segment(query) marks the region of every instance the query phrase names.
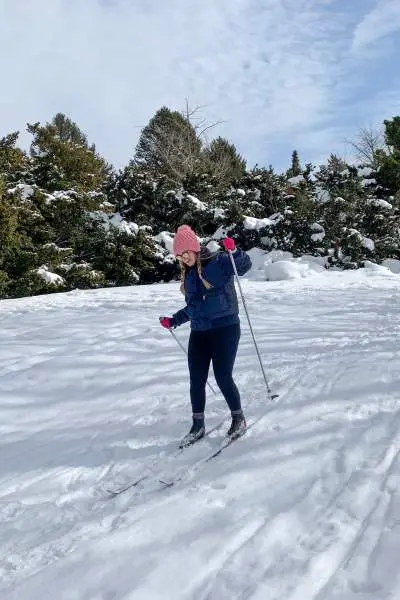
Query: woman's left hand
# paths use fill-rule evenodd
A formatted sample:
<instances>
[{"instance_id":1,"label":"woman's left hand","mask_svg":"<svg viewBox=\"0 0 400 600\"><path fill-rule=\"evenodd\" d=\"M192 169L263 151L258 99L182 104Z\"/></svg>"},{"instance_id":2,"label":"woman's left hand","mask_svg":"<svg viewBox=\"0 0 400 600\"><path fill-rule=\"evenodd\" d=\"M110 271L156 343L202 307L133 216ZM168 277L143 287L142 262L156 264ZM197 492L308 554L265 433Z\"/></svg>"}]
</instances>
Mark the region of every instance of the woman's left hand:
<instances>
[{"instance_id":1,"label":"woman's left hand","mask_svg":"<svg viewBox=\"0 0 400 600\"><path fill-rule=\"evenodd\" d=\"M227 237L222 240L222 242L226 251L235 251L236 247L235 242L232 238Z\"/></svg>"}]
</instances>

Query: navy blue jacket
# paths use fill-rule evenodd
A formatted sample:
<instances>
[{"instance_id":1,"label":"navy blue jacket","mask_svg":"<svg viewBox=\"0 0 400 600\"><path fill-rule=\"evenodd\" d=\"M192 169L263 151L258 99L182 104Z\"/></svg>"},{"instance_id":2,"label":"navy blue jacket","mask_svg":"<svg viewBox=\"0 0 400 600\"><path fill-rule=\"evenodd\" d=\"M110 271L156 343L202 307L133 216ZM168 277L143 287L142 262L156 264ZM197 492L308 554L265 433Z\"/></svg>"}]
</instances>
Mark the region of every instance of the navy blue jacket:
<instances>
[{"instance_id":1,"label":"navy blue jacket","mask_svg":"<svg viewBox=\"0 0 400 600\"><path fill-rule=\"evenodd\" d=\"M206 289L199 276L196 265L187 270L184 285L186 306L173 315L173 326L178 326L190 320L192 330L203 331L239 323L239 312L238 301L234 284L234 273L229 254L222 252L209 259L202 267L202 277L213 287ZM251 258L244 252L238 249L232 254L239 276L244 274L252 267Z\"/></svg>"}]
</instances>

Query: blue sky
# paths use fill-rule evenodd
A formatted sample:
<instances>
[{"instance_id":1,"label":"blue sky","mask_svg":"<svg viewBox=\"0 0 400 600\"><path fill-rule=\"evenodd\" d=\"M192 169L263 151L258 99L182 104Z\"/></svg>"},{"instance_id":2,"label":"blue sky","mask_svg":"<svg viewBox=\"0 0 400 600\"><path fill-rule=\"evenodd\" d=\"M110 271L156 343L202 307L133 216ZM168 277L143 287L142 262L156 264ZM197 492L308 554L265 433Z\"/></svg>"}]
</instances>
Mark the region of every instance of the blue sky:
<instances>
[{"instance_id":1,"label":"blue sky","mask_svg":"<svg viewBox=\"0 0 400 600\"><path fill-rule=\"evenodd\" d=\"M36 0L0 0L0 63L2 82L0 93L0 136L15 130L21 130L21 141L25 146L30 139L23 132L27 122L48 121L58 112L64 112L76 121L105 157L117 167L124 166L132 156L141 129L161 105L182 110L186 97L192 106L203 105L202 116L209 122L222 121L213 134L222 135L234 142L250 166L271 164L280 170L288 166L292 149L297 148L303 162L322 162L332 151L350 160L352 150L345 140L355 136L360 127L380 125L384 119L400 114L400 54L400 0L243 0Z\"/></svg>"}]
</instances>

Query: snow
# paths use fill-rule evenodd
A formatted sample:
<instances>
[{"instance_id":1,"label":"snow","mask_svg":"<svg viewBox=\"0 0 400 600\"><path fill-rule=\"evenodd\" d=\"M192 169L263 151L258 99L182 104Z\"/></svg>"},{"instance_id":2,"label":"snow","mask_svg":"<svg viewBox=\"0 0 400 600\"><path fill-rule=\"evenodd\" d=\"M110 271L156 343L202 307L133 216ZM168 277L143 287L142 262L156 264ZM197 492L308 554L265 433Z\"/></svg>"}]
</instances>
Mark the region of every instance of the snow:
<instances>
[{"instance_id":1,"label":"snow","mask_svg":"<svg viewBox=\"0 0 400 600\"><path fill-rule=\"evenodd\" d=\"M76 269L80 269L84 270L88 269L92 270L92 266L88 263L86 262L78 263L75 262L71 263L60 263L59 268L64 270L65 271L69 271L74 268Z\"/></svg>"},{"instance_id":2,"label":"snow","mask_svg":"<svg viewBox=\"0 0 400 600\"><path fill-rule=\"evenodd\" d=\"M182 202L185 196L184 195L184 190L182 188L175 192L174 190L173 190L166 192L166 196L168 194L175 194L175 196L179 203L183 203Z\"/></svg>"},{"instance_id":3,"label":"snow","mask_svg":"<svg viewBox=\"0 0 400 600\"><path fill-rule=\"evenodd\" d=\"M139 230L139 226L134 222L129 222L124 219L120 213L115 213L110 217L107 216L110 225L129 235L135 236Z\"/></svg>"},{"instance_id":4,"label":"snow","mask_svg":"<svg viewBox=\"0 0 400 600\"><path fill-rule=\"evenodd\" d=\"M94 211L87 213L92 219L101 221L104 228L108 233L112 227L119 230L131 236L136 236L139 230L148 228L148 226L139 227L135 222L127 221L125 219L119 212L111 214L109 214L103 211Z\"/></svg>"},{"instance_id":5,"label":"snow","mask_svg":"<svg viewBox=\"0 0 400 600\"><path fill-rule=\"evenodd\" d=\"M245 229L250 230L258 230L264 227L266 227L274 224L272 220L269 218L257 219L259 218L251 217L248 216L244 218L243 225Z\"/></svg>"},{"instance_id":6,"label":"snow","mask_svg":"<svg viewBox=\"0 0 400 600\"><path fill-rule=\"evenodd\" d=\"M34 193L35 189L36 186L29 185L27 184L19 183L13 188L8 190L8 194L14 194L19 192L22 201L26 201L29 200Z\"/></svg>"},{"instance_id":7,"label":"snow","mask_svg":"<svg viewBox=\"0 0 400 600\"><path fill-rule=\"evenodd\" d=\"M328 190L323 189L321 185L317 184L316 183L315 189L315 193L318 200L321 204L328 202L330 199L330 195Z\"/></svg>"},{"instance_id":8,"label":"snow","mask_svg":"<svg viewBox=\"0 0 400 600\"><path fill-rule=\"evenodd\" d=\"M321 233L316 233L311 235L311 240L314 242L318 242L323 240L325 236L325 233L323 232L319 232Z\"/></svg>"},{"instance_id":9,"label":"snow","mask_svg":"<svg viewBox=\"0 0 400 600\"><path fill-rule=\"evenodd\" d=\"M363 187L367 187L371 185L375 185L377 183L375 178L364 178L363 180L362 178L361 184Z\"/></svg>"},{"instance_id":10,"label":"snow","mask_svg":"<svg viewBox=\"0 0 400 600\"><path fill-rule=\"evenodd\" d=\"M173 235L167 231L164 231L159 234L155 236L153 236L153 239L159 243L164 247L167 249L170 254L173 254Z\"/></svg>"},{"instance_id":11,"label":"snow","mask_svg":"<svg viewBox=\"0 0 400 600\"><path fill-rule=\"evenodd\" d=\"M287 180L289 184L293 187L295 187L301 183L304 182L304 178L302 174L300 174L300 175L292 177Z\"/></svg>"},{"instance_id":12,"label":"snow","mask_svg":"<svg viewBox=\"0 0 400 600\"><path fill-rule=\"evenodd\" d=\"M111 203L108 201L103 201L99 206L100 209L103 210L108 210L113 209L115 205Z\"/></svg>"},{"instance_id":13,"label":"snow","mask_svg":"<svg viewBox=\"0 0 400 600\"><path fill-rule=\"evenodd\" d=\"M357 172L360 177L364 177L367 178L373 173L373 169L370 167L365 166L363 167L359 167L357 168Z\"/></svg>"},{"instance_id":14,"label":"snow","mask_svg":"<svg viewBox=\"0 0 400 600\"><path fill-rule=\"evenodd\" d=\"M226 213L226 210L221 208L215 208L213 211L214 219L220 218L224 218Z\"/></svg>"},{"instance_id":15,"label":"snow","mask_svg":"<svg viewBox=\"0 0 400 600\"><path fill-rule=\"evenodd\" d=\"M363 247L364 247L372 252L375 250L375 244L373 240L369 238L365 237L364 237L362 241L362 243Z\"/></svg>"},{"instance_id":16,"label":"snow","mask_svg":"<svg viewBox=\"0 0 400 600\"><path fill-rule=\"evenodd\" d=\"M221 246L214 240L210 240L206 245L206 246L210 251L213 254L218 252L221 250Z\"/></svg>"},{"instance_id":17,"label":"snow","mask_svg":"<svg viewBox=\"0 0 400 600\"><path fill-rule=\"evenodd\" d=\"M325 237L325 230L323 226L317 223L313 223L315 224L312 224L311 229L316 232L317 233L315 233L311 235L311 239L313 242L317 242L322 241Z\"/></svg>"},{"instance_id":18,"label":"snow","mask_svg":"<svg viewBox=\"0 0 400 600\"><path fill-rule=\"evenodd\" d=\"M50 285L62 285L65 283L63 278L60 276L50 271L46 265L44 265L37 269L37 273L44 281Z\"/></svg>"},{"instance_id":19,"label":"snow","mask_svg":"<svg viewBox=\"0 0 400 600\"><path fill-rule=\"evenodd\" d=\"M308 261L304 262L299 259L294 259L290 260L281 260L269 263L267 262L265 266L265 275L267 281L277 281L299 279L309 277L313 275L317 272L323 272L324 268L320 263Z\"/></svg>"},{"instance_id":20,"label":"snow","mask_svg":"<svg viewBox=\"0 0 400 600\"><path fill-rule=\"evenodd\" d=\"M199 200L199 199L192 195L188 194L187 197L188 200L194 204L197 210L199 210L204 211L208 209L207 205L203 202Z\"/></svg>"},{"instance_id":21,"label":"snow","mask_svg":"<svg viewBox=\"0 0 400 600\"><path fill-rule=\"evenodd\" d=\"M224 225L226 226L220 226L215 232L213 236L214 240L219 240L227 236L229 231L235 226Z\"/></svg>"},{"instance_id":22,"label":"snow","mask_svg":"<svg viewBox=\"0 0 400 600\"><path fill-rule=\"evenodd\" d=\"M173 460L177 442L190 423L186 358L170 334L159 326L158 317L176 310L183 303L178 283L74 292L0 302L0 445L0 596L2 600L240 600L399 600L400 594L398 555L400 540L400 384L398 338L399 275L371 263L357 271L311 271L320 261L311 257L294 260L287 254L252 252L262 265L282 269L282 263L308 265L309 277L273 282L242 279L242 287L271 388L281 396L269 403L245 315L241 309L242 336L234 372L249 424L256 423L244 437L211 462L193 465L219 445L222 434L217 432ZM115 500L107 497L103 489L138 477L151 466L153 477ZM227 413L222 396L208 396L207 422L210 427ZM169 478L181 472L182 482L163 490L158 478ZM190 328L184 326L175 331L180 341L186 345Z\"/></svg>"},{"instance_id":23,"label":"snow","mask_svg":"<svg viewBox=\"0 0 400 600\"><path fill-rule=\"evenodd\" d=\"M69 191L56 191L51 194L46 193L42 194L44 195L46 204L49 204L56 201L63 200L69 202L71 202L76 193L73 189Z\"/></svg>"},{"instance_id":24,"label":"snow","mask_svg":"<svg viewBox=\"0 0 400 600\"><path fill-rule=\"evenodd\" d=\"M392 204L382 199L372 198L373 199L368 199L367 202L368 203L372 205L390 210L393 208Z\"/></svg>"},{"instance_id":25,"label":"snow","mask_svg":"<svg viewBox=\"0 0 400 600\"><path fill-rule=\"evenodd\" d=\"M389 259L385 259L382 263L382 265L394 273L399 274L400 274L400 261L396 259L392 259L390 257Z\"/></svg>"}]
</instances>

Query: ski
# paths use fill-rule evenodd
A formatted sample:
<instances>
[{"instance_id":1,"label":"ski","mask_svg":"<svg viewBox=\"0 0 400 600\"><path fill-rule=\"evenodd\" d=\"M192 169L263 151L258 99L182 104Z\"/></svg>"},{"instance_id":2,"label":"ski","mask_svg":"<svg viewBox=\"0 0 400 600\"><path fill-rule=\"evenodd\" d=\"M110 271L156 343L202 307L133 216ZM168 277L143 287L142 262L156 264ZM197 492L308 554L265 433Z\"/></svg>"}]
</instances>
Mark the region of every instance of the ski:
<instances>
[{"instance_id":1,"label":"ski","mask_svg":"<svg viewBox=\"0 0 400 600\"><path fill-rule=\"evenodd\" d=\"M159 478L158 481L163 485L163 489L170 488L183 480L187 474L188 470L195 473L205 464L219 456L225 450L234 443L245 437L247 432L262 419L266 415L262 415L248 424L246 430L239 436L231 438L224 438L216 449L204 457L197 461L189 467L185 467L181 472L169 479Z\"/></svg>"},{"instance_id":2,"label":"ski","mask_svg":"<svg viewBox=\"0 0 400 600\"><path fill-rule=\"evenodd\" d=\"M105 490L108 495L113 498L118 496L129 490L137 487L145 481L150 479L156 468L162 461L165 457L161 457L138 478L120 487L112 488L106 488ZM209 435L221 428L227 419L226 417L211 428L207 430L204 436L190 445L180 447L175 452L175 453L168 457L168 460L173 461L187 449L207 438Z\"/></svg>"}]
</instances>

